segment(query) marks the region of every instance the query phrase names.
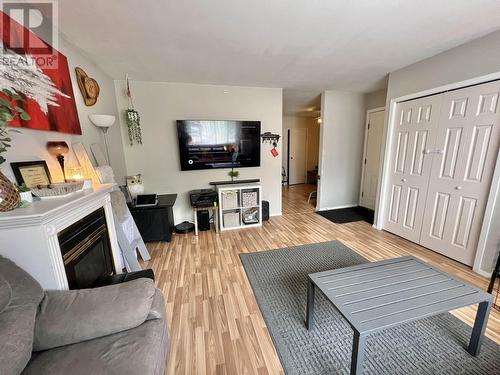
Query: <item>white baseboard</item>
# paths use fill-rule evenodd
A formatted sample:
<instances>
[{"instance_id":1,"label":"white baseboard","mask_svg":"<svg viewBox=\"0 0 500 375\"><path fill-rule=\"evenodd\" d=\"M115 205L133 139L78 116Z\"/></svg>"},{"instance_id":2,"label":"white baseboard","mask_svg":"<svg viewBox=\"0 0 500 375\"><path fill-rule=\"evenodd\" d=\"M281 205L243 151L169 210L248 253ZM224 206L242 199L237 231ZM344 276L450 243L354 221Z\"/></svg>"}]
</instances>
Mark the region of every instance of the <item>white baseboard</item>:
<instances>
[{"instance_id":1,"label":"white baseboard","mask_svg":"<svg viewBox=\"0 0 500 375\"><path fill-rule=\"evenodd\" d=\"M270 217L281 216L282 216L282 212L278 212L280 213L276 213L270 214Z\"/></svg>"},{"instance_id":2,"label":"white baseboard","mask_svg":"<svg viewBox=\"0 0 500 375\"><path fill-rule=\"evenodd\" d=\"M338 209L349 208L356 207L359 205L357 204L350 204L348 205L343 205L331 207L322 208L318 209L315 210L317 211L322 211Z\"/></svg>"},{"instance_id":3,"label":"white baseboard","mask_svg":"<svg viewBox=\"0 0 500 375\"><path fill-rule=\"evenodd\" d=\"M476 271L475 272L482 276L487 277L485 278L491 279L492 273L493 272L488 272L480 269Z\"/></svg>"}]
</instances>

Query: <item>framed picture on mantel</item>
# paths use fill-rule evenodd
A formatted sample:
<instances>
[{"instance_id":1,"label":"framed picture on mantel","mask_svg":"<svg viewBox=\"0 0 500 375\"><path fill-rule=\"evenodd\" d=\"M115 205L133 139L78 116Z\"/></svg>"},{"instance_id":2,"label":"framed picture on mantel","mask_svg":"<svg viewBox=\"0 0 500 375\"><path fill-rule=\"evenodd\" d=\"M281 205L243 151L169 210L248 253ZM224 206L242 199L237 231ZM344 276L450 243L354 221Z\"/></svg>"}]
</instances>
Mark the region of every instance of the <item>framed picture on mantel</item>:
<instances>
[{"instance_id":1,"label":"framed picture on mantel","mask_svg":"<svg viewBox=\"0 0 500 375\"><path fill-rule=\"evenodd\" d=\"M36 187L40 185L45 186L51 184L50 173L46 161L42 160L37 161L17 162L10 163L15 177L18 184L19 185L25 184L29 188Z\"/></svg>"}]
</instances>

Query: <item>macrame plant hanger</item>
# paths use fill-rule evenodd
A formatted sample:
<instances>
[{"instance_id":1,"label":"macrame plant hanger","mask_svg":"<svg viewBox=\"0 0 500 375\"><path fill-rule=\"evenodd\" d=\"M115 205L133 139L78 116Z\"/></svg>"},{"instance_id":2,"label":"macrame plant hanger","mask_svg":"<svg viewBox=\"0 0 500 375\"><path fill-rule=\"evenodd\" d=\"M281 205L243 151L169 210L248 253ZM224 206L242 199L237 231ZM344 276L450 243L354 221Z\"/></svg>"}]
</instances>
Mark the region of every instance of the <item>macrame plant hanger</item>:
<instances>
[{"instance_id":1,"label":"macrame plant hanger","mask_svg":"<svg viewBox=\"0 0 500 375\"><path fill-rule=\"evenodd\" d=\"M142 144L142 137L140 123L140 116L138 112L134 108L130 87L129 77L126 73L126 94L128 98L128 108L126 112L126 120L127 126L130 145L132 146L135 144Z\"/></svg>"}]
</instances>

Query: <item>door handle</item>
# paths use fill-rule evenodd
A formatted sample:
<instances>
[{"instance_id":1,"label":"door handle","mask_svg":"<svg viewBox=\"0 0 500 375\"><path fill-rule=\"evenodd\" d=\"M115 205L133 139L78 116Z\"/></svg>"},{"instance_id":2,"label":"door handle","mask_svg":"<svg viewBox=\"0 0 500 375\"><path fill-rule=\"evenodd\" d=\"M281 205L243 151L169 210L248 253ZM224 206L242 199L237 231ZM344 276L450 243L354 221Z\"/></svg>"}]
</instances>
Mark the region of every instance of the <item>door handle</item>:
<instances>
[{"instance_id":1,"label":"door handle","mask_svg":"<svg viewBox=\"0 0 500 375\"><path fill-rule=\"evenodd\" d=\"M427 149L422 152L425 154L444 154L444 150L438 150L440 149L433 150Z\"/></svg>"},{"instance_id":2,"label":"door handle","mask_svg":"<svg viewBox=\"0 0 500 375\"><path fill-rule=\"evenodd\" d=\"M460 186L455 186L455 190L460 190L463 188Z\"/></svg>"},{"instance_id":3,"label":"door handle","mask_svg":"<svg viewBox=\"0 0 500 375\"><path fill-rule=\"evenodd\" d=\"M405 182L408 180L406 178L402 178L401 181L401 182Z\"/></svg>"}]
</instances>

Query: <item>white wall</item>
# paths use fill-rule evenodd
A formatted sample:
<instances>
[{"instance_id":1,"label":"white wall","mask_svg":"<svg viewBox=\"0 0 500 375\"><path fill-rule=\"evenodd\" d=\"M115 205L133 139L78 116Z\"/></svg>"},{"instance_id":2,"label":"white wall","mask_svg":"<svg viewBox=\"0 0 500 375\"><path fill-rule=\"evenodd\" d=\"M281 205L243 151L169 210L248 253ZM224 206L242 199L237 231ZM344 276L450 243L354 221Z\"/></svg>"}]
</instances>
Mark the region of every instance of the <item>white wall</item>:
<instances>
[{"instance_id":1,"label":"white wall","mask_svg":"<svg viewBox=\"0 0 500 375\"><path fill-rule=\"evenodd\" d=\"M390 99L404 95L417 92L476 77L500 71L500 31L475 40L416 63L389 74L388 91L388 105Z\"/></svg>"},{"instance_id":2,"label":"white wall","mask_svg":"<svg viewBox=\"0 0 500 375\"><path fill-rule=\"evenodd\" d=\"M493 73L500 72L500 31L499 31L416 63L389 74L386 114L389 113L389 107L391 99L418 92ZM497 197L490 232L486 242L486 250L480 267L483 271L491 272L498 252L498 244L500 240L500 199ZM384 138L387 131L388 119L386 115L386 123Z\"/></svg>"},{"instance_id":3,"label":"white wall","mask_svg":"<svg viewBox=\"0 0 500 375\"><path fill-rule=\"evenodd\" d=\"M386 105L387 90L386 88L373 92L365 94L365 106L366 110L374 109L376 108L385 107Z\"/></svg>"},{"instance_id":4,"label":"white wall","mask_svg":"<svg viewBox=\"0 0 500 375\"><path fill-rule=\"evenodd\" d=\"M72 44L60 37L59 42L59 50L67 57L76 105L82 131L82 135L73 135L56 132L35 130L24 128L20 129L20 133L12 133L13 145L5 155L7 162L2 165L2 170L11 180L15 182L9 163L15 161L29 161L43 159L47 161L52 177L57 180L62 180L62 173L58 164L54 157L49 155L46 150L46 141L66 141L70 147L72 143L83 142L91 158L90 143L100 143L104 152L104 143L101 131L89 122L88 115L94 113L117 114L114 84L113 80L102 71L97 65L87 58ZM122 181L125 175L125 162L121 140L121 135L118 120L108 133L111 163L113 167L118 181ZM100 88L100 94L96 104L91 107L86 107L76 81L75 66L82 67L89 75L98 81ZM71 151L66 157L66 166L79 165L76 158Z\"/></svg>"},{"instance_id":5,"label":"white wall","mask_svg":"<svg viewBox=\"0 0 500 375\"><path fill-rule=\"evenodd\" d=\"M307 166L307 170L314 170L317 165L318 167L319 153L319 140L320 126L317 122L316 118L293 116L283 116L283 128L282 132L283 138L283 153L282 164L286 172L288 163L287 156L287 146L288 138L287 129L296 129L303 128L307 129L307 161L306 159Z\"/></svg>"},{"instance_id":6,"label":"white wall","mask_svg":"<svg viewBox=\"0 0 500 375\"><path fill-rule=\"evenodd\" d=\"M365 116L365 105L364 94L338 91L325 91L322 95L321 115L322 119L320 134L320 154L319 169L320 179L318 189L318 209L323 210L347 206L357 205L359 200L359 192L361 173L361 163L363 151L363 147Z\"/></svg>"},{"instance_id":7,"label":"white wall","mask_svg":"<svg viewBox=\"0 0 500 375\"><path fill-rule=\"evenodd\" d=\"M282 88L259 88L151 82L141 82L131 81L131 89L135 108L140 114L143 139L143 145L130 146L127 141L127 135L124 116L122 114L122 132L127 170L128 174L142 173L146 191L153 193L178 193L178 199L174 207L174 214L176 223L193 220L188 195L189 190L211 187L207 184L211 181L229 180L228 169L192 171L181 171L180 167L176 120L181 119L204 119L257 120L261 121L261 131L282 134ZM280 155L275 158L270 153L272 146L262 143L261 154L261 166L253 168L240 168L240 179L261 178L263 199L270 201L270 215L281 214L281 140L278 149ZM115 84L118 107L121 114L127 107L127 99L125 95L125 82L116 80Z\"/></svg>"}]
</instances>

